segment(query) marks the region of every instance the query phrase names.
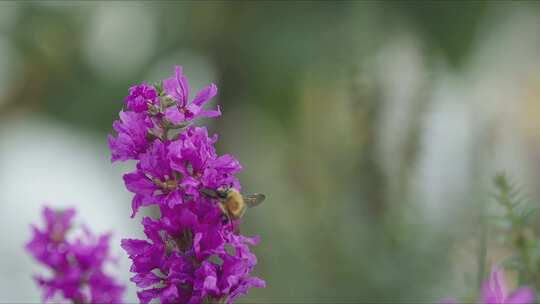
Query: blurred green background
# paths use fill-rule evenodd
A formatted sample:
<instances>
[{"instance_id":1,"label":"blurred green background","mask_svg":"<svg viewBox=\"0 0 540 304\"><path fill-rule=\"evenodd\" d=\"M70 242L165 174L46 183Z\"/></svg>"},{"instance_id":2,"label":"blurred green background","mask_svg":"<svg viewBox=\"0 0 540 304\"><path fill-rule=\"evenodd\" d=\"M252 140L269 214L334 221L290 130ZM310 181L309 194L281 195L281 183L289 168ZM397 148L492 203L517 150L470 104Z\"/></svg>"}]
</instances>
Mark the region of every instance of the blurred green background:
<instances>
[{"instance_id":1,"label":"blurred green background","mask_svg":"<svg viewBox=\"0 0 540 304\"><path fill-rule=\"evenodd\" d=\"M265 192L268 201L246 214L242 230L247 235L261 235L262 243L254 249L260 261L255 273L267 280L267 289L252 290L242 303L432 302L439 298L466 293L476 289L478 204L489 200L489 178L501 169L520 182L533 199L539 197L540 135L540 6L533 2L353 2L221 1L175 2L114 1L108 2L0 2L0 215L3 259L0 263L0 286L6 287L0 302L28 302L40 295L30 279L30 268L14 268L13 260L25 257L20 247L28 237L27 225L36 218L43 200L81 207L80 218L120 237L140 233L137 219L129 220L131 195L123 187L120 176L134 165L110 165L106 139L130 85L146 81L151 82L170 76L174 65L182 65L195 90L215 81L223 114L219 119L201 122L220 135L217 151L237 155L245 169L240 175L245 192ZM494 242L489 249L489 262L495 262L505 252ZM121 211L107 222L111 207ZM84 203L91 198L105 207ZM133 287L127 299L135 300ZM9 228L22 233L7 235Z\"/></svg>"}]
</instances>

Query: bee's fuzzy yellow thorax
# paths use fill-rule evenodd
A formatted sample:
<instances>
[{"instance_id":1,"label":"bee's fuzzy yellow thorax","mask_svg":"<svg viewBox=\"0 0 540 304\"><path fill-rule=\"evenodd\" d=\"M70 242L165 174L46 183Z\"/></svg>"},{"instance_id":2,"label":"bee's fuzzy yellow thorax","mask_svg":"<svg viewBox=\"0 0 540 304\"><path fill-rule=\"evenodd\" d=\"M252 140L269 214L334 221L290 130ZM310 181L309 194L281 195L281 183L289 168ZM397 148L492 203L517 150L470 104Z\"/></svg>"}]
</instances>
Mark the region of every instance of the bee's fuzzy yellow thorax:
<instances>
[{"instance_id":1,"label":"bee's fuzzy yellow thorax","mask_svg":"<svg viewBox=\"0 0 540 304\"><path fill-rule=\"evenodd\" d=\"M245 204L244 200L242 196L239 192L235 190L232 190L228 193L225 204L228 210L232 215L237 216L241 216L245 208Z\"/></svg>"}]
</instances>

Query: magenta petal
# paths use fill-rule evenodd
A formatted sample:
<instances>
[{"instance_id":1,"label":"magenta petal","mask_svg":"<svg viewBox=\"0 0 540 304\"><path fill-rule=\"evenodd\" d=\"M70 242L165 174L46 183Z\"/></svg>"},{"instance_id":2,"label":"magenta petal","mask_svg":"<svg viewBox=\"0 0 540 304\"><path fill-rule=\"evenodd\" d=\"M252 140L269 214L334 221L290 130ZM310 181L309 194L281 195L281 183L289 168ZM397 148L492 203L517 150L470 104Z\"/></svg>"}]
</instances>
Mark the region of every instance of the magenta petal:
<instances>
[{"instance_id":1,"label":"magenta petal","mask_svg":"<svg viewBox=\"0 0 540 304\"><path fill-rule=\"evenodd\" d=\"M170 285L162 291L162 293L160 299L162 302L163 304L163 301L169 301L171 298L174 299L178 297L178 290L175 285Z\"/></svg>"},{"instance_id":2,"label":"magenta petal","mask_svg":"<svg viewBox=\"0 0 540 304\"><path fill-rule=\"evenodd\" d=\"M211 110L203 111L199 112L198 116L200 117L204 117L213 118L221 116L221 112L219 108L219 106L217 110Z\"/></svg>"},{"instance_id":3,"label":"magenta petal","mask_svg":"<svg viewBox=\"0 0 540 304\"><path fill-rule=\"evenodd\" d=\"M256 288L266 288L266 283L265 281L261 279L256 277L253 277L249 279L248 280L250 284L250 285Z\"/></svg>"},{"instance_id":4,"label":"magenta petal","mask_svg":"<svg viewBox=\"0 0 540 304\"><path fill-rule=\"evenodd\" d=\"M150 289L144 290L137 292L137 294L139 301L143 304L147 304L154 298L158 297L161 291L161 289L159 288L154 288Z\"/></svg>"},{"instance_id":5,"label":"magenta petal","mask_svg":"<svg viewBox=\"0 0 540 304\"><path fill-rule=\"evenodd\" d=\"M195 187L199 185L199 181L196 179L190 176L186 176L180 184L183 188Z\"/></svg>"},{"instance_id":6,"label":"magenta petal","mask_svg":"<svg viewBox=\"0 0 540 304\"><path fill-rule=\"evenodd\" d=\"M129 159L125 156L115 152L121 149L117 143L117 142L116 138L109 134L107 137L109 148L112 151L111 156L111 162L115 162L121 160L126 160Z\"/></svg>"},{"instance_id":7,"label":"magenta petal","mask_svg":"<svg viewBox=\"0 0 540 304\"><path fill-rule=\"evenodd\" d=\"M142 196L136 194L133 198L131 208L132 206L132 213L130 217L133 218L134 218L138 211L141 206L143 205Z\"/></svg>"},{"instance_id":8,"label":"magenta petal","mask_svg":"<svg viewBox=\"0 0 540 304\"><path fill-rule=\"evenodd\" d=\"M507 295L506 285L505 283L503 270L496 267L492 272L488 280L483 283L480 300L482 304L503 303Z\"/></svg>"},{"instance_id":9,"label":"magenta petal","mask_svg":"<svg viewBox=\"0 0 540 304\"><path fill-rule=\"evenodd\" d=\"M160 222L149 217L145 217L142 219L142 223L144 227L144 232L147 237L154 242L161 242L161 237L159 234L159 232L161 228L161 224Z\"/></svg>"},{"instance_id":10,"label":"magenta petal","mask_svg":"<svg viewBox=\"0 0 540 304\"><path fill-rule=\"evenodd\" d=\"M182 75L183 69L183 67L181 66L175 66L174 70L175 74L175 75L177 78Z\"/></svg>"},{"instance_id":11,"label":"magenta petal","mask_svg":"<svg viewBox=\"0 0 540 304\"><path fill-rule=\"evenodd\" d=\"M490 281L492 281L492 287L496 294L498 299L502 299L501 300L506 298L508 293L505 280L504 277L504 272L503 270L499 268L499 269L493 271Z\"/></svg>"},{"instance_id":12,"label":"magenta petal","mask_svg":"<svg viewBox=\"0 0 540 304\"><path fill-rule=\"evenodd\" d=\"M505 304L532 304L536 302L535 291L531 288L527 287L523 287L516 290L510 294L504 303Z\"/></svg>"},{"instance_id":13,"label":"magenta petal","mask_svg":"<svg viewBox=\"0 0 540 304\"><path fill-rule=\"evenodd\" d=\"M163 86L164 92L175 100L178 101L180 106L182 107L186 105L189 97L189 83L188 78L182 75L182 66L175 66L175 74L173 77L167 78L163 80Z\"/></svg>"},{"instance_id":14,"label":"magenta petal","mask_svg":"<svg viewBox=\"0 0 540 304\"><path fill-rule=\"evenodd\" d=\"M166 200L169 207L172 208L177 205L182 204L184 200L183 201L183 196L177 191L175 191L170 193L166 196Z\"/></svg>"},{"instance_id":15,"label":"magenta petal","mask_svg":"<svg viewBox=\"0 0 540 304\"><path fill-rule=\"evenodd\" d=\"M257 245L260 241L260 236L257 235L252 237L239 236L239 239L247 244L252 245Z\"/></svg>"},{"instance_id":16,"label":"magenta petal","mask_svg":"<svg viewBox=\"0 0 540 304\"><path fill-rule=\"evenodd\" d=\"M161 282L162 279L153 273L152 272L148 272L146 273L140 273L131 278L131 281L135 283L138 287L145 288L149 287L160 282Z\"/></svg>"},{"instance_id":17,"label":"magenta petal","mask_svg":"<svg viewBox=\"0 0 540 304\"><path fill-rule=\"evenodd\" d=\"M183 209L179 216L179 221L184 225L187 227L191 227L195 226L196 223L197 225L197 218L195 214L188 209Z\"/></svg>"},{"instance_id":18,"label":"magenta petal","mask_svg":"<svg viewBox=\"0 0 540 304\"><path fill-rule=\"evenodd\" d=\"M174 107L167 108L165 112L165 116L167 119L169 121L174 124L179 124L185 121L185 117L183 113L180 112L178 108L174 106Z\"/></svg>"},{"instance_id":19,"label":"magenta petal","mask_svg":"<svg viewBox=\"0 0 540 304\"><path fill-rule=\"evenodd\" d=\"M171 77L163 80L163 89L166 95L170 96L173 100L177 101L181 101L183 96L179 93L178 88L178 82L175 77Z\"/></svg>"},{"instance_id":20,"label":"magenta petal","mask_svg":"<svg viewBox=\"0 0 540 304\"><path fill-rule=\"evenodd\" d=\"M155 184L150 181L145 175L138 172L134 172L132 173L128 173L123 176L124 182L128 190L134 193L146 195L150 195L154 192L156 188Z\"/></svg>"},{"instance_id":21,"label":"magenta petal","mask_svg":"<svg viewBox=\"0 0 540 304\"><path fill-rule=\"evenodd\" d=\"M179 100L183 103L180 105L184 106L188 103L189 97L189 82L188 78L184 76L180 76L179 78L178 76L179 89L181 93L183 99Z\"/></svg>"},{"instance_id":22,"label":"magenta petal","mask_svg":"<svg viewBox=\"0 0 540 304\"><path fill-rule=\"evenodd\" d=\"M152 245L146 241L142 240L132 239L122 239L121 242L121 246L128 254L130 256L138 255L143 253Z\"/></svg>"},{"instance_id":23,"label":"magenta petal","mask_svg":"<svg viewBox=\"0 0 540 304\"><path fill-rule=\"evenodd\" d=\"M488 282L484 282L483 285L481 292L479 304L496 304L500 303L502 304L502 299L497 298L497 296L495 292L490 288Z\"/></svg>"},{"instance_id":24,"label":"magenta petal","mask_svg":"<svg viewBox=\"0 0 540 304\"><path fill-rule=\"evenodd\" d=\"M208 86L202 89L193 100L192 103L198 106L201 106L212 98L217 94L217 89L216 85L212 83Z\"/></svg>"},{"instance_id":25,"label":"magenta petal","mask_svg":"<svg viewBox=\"0 0 540 304\"><path fill-rule=\"evenodd\" d=\"M231 155L227 154L218 157L212 164L213 167L228 173L234 173L239 172L242 168L242 167L238 160Z\"/></svg>"}]
</instances>

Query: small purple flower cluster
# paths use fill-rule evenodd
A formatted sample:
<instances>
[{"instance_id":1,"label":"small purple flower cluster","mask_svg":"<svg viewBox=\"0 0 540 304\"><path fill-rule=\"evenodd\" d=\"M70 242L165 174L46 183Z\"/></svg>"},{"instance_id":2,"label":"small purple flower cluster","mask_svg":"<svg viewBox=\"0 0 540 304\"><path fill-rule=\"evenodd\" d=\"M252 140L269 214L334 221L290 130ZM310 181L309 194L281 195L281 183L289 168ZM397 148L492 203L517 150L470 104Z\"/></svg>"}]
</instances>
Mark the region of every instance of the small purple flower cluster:
<instances>
[{"instance_id":1,"label":"small purple flower cluster","mask_svg":"<svg viewBox=\"0 0 540 304\"><path fill-rule=\"evenodd\" d=\"M135 275L131 280L144 290L137 292L141 303L148 303L156 297L162 304L173 303L232 302L237 297L248 292L251 287L265 287L265 281L250 275L257 261L248 246L258 243L258 238L249 238L235 233L239 221L225 220L216 199L203 194L205 189L240 189L239 180L233 175L241 170L239 162L231 155L218 156L214 147L218 135L209 136L206 128L189 125L194 120L201 117L216 117L222 114L219 110L204 110L203 106L217 94L217 87L212 84L201 90L193 100L189 101L189 84L180 67L176 67L174 76L163 80L159 85L142 84L131 87L125 101L126 109L119 114L120 120L113 123L116 136L109 135L109 145L112 152L112 161L125 160L137 160L135 171L124 175L124 181L128 190L134 193L132 204L132 218L141 206L158 205L161 213L158 219L143 217L142 222L148 240L124 239L121 244L133 262L131 270Z\"/></svg>"},{"instance_id":2,"label":"small purple flower cluster","mask_svg":"<svg viewBox=\"0 0 540 304\"><path fill-rule=\"evenodd\" d=\"M72 227L72 221L75 214L75 209L69 209L62 211L55 211L45 206L42 213L46 224L43 230L33 225L33 238L26 246L27 251L40 263L48 267L54 275L48 279L37 275L34 279L43 290L43 301L53 300L57 293L61 293L64 299L70 300L74 303L120 303L125 287L119 284L110 276L103 271L107 262L113 261L108 252L109 248L108 244L111 234L105 234L98 237L94 236L88 229L84 228L83 235L71 241L67 239L67 234Z\"/></svg>"}]
</instances>

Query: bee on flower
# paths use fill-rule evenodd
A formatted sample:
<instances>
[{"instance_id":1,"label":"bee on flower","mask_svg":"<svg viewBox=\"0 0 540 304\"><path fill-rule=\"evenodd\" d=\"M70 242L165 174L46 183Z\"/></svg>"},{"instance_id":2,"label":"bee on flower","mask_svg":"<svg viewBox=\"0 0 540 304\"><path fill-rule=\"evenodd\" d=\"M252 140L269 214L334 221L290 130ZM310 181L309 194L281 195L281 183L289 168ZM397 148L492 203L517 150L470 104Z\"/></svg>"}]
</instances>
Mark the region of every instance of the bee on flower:
<instances>
[{"instance_id":1,"label":"bee on flower","mask_svg":"<svg viewBox=\"0 0 540 304\"><path fill-rule=\"evenodd\" d=\"M132 218L142 206L157 205L161 211L158 219L143 217L142 224L147 239L123 239L121 245L133 262L131 270L135 274L131 279L141 290L137 293L141 303L148 303L154 299L159 299L160 303L193 303L220 302L231 303L254 287L260 288L265 287L265 281L251 275L257 262L256 256L248 248L259 243L259 238L243 236L237 233L240 219L248 205L254 205L265 199L260 194L255 197L240 195L241 184L235 174L241 171L242 167L237 159L228 154L218 155L214 146L218 139L217 135L209 135L206 127L190 125L194 120L201 117L214 118L221 115L221 109L205 110L203 106L217 94L217 88L213 83L204 88L190 101L189 82L179 66L174 68L174 75L154 86L145 84L133 86L125 100L126 110L119 112L120 120L113 123L115 134L108 137L113 161L136 160L136 170L124 175L124 181L127 189L134 194L132 202Z\"/></svg>"}]
</instances>

